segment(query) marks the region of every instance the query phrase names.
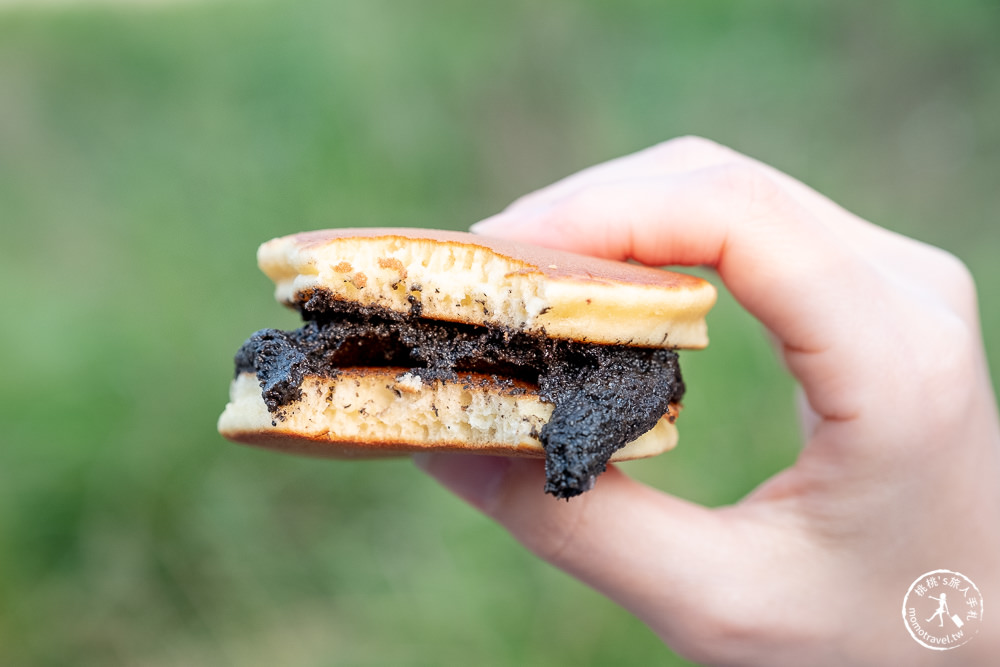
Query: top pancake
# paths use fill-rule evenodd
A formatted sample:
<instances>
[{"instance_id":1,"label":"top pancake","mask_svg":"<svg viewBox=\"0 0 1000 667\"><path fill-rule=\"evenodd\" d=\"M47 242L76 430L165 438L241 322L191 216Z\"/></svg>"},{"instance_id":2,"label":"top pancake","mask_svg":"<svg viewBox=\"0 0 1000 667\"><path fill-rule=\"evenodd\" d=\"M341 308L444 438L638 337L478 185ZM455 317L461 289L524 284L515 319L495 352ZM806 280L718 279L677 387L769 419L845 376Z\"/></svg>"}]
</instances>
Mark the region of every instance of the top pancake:
<instances>
[{"instance_id":1,"label":"top pancake","mask_svg":"<svg viewBox=\"0 0 1000 667\"><path fill-rule=\"evenodd\" d=\"M703 348L708 342L705 316L717 298L713 285L699 278L649 267L579 255L460 232L407 228L326 229L273 239L260 247L257 260L264 273L276 283L276 299L291 306L321 287L335 298L406 313L418 311L421 317L472 324L500 326L583 342L676 348Z\"/></svg>"}]
</instances>

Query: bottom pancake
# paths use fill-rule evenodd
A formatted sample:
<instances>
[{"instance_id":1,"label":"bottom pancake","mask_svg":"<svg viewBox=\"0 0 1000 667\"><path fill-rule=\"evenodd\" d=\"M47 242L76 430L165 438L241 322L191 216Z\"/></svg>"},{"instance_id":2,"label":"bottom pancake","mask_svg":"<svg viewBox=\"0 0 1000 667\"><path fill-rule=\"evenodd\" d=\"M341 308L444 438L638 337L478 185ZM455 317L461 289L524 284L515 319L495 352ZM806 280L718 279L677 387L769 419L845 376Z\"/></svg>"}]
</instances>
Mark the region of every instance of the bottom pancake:
<instances>
[{"instance_id":1,"label":"bottom pancake","mask_svg":"<svg viewBox=\"0 0 1000 667\"><path fill-rule=\"evenodd\" d=\"M542 400L533 386L515 381L498 381L486 375L460 374L456 380L424 381L401 368L343 368L331 377L305 376L301 385L301 396L272 415L262 398L260 383L254 373L242 372L232 382L229 401L218 423L219 432L229 440L304 455L340 458L368 458L403 455L430 450L546 458L539 434L553 412L553 405ZM679 438L673 422L679 409L676 403L651 429L612 454L611 462L651 457L673 448Z\"/></svg>"}]
</instances>

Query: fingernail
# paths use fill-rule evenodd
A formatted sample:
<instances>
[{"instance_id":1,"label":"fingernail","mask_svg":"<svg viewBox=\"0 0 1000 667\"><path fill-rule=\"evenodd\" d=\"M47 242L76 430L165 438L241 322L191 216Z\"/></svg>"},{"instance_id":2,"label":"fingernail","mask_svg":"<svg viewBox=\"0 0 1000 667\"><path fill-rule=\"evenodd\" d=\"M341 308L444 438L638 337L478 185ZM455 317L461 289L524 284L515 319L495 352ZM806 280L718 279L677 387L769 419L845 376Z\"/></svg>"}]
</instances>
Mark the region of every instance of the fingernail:
<instances>
[{"instance_id":1,"label":"fingernail","mask_svg":"<svg viewBox=\"0 0 1000 667\"><path fill-rule=\"evenodd\" d=\"M416 465L429 474L451 491L482 511L487 512L494 506L501 482L510 466L510 459L501 457L466 454L418 453L412 457Z\"/></svg>"}]
</instances>

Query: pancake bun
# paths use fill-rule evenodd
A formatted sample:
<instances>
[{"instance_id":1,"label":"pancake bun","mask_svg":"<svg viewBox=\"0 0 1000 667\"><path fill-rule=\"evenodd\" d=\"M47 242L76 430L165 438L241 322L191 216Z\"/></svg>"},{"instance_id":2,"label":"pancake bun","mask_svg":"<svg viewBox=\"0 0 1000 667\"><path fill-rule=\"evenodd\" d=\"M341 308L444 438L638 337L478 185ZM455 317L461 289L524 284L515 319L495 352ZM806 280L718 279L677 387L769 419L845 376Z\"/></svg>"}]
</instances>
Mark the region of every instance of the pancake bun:
<instances>
[{"instance_id":1,"label":"pancake bun","mask_svg":"<svg viewBox=\"0 0 1000 667\"><path fill-rule=\"evenodd\" d=\"M378 368L350 368L332 377L306 376L300 399L282 408L280 418L267 411L256 376L247 372L237 376L230 387L230 401L217 424L221 435L233 441L303 455L336 458L373 458L411 454L422 451L455 451L520 457L545 458L538 434L554 409L529 388L493 382L490 377L464 374L458 380L423 383L404 369ZM611 462L654 456L675 447L679 436L673 421L680 407L676 405L650 430L614 453Z\"/></svg>"},{"instance_id":2,"label":"pancake bun","mask_svg":"<svg viewBox=\"0 0 1000 667\"><path fill-rule=\"evenodd\" d=\"M277 238L262 245L258 253L259 266L276 284L276 299L290 306L304 301L317 289L326 290L333 298L434 319L480 325L491 325L582 342L668 348L704 348L708 342L705 316L716 300L715 287L700 278L639 265L578 255L460 232L402 228L327 229Z\"/></svg>"}]
</instances>

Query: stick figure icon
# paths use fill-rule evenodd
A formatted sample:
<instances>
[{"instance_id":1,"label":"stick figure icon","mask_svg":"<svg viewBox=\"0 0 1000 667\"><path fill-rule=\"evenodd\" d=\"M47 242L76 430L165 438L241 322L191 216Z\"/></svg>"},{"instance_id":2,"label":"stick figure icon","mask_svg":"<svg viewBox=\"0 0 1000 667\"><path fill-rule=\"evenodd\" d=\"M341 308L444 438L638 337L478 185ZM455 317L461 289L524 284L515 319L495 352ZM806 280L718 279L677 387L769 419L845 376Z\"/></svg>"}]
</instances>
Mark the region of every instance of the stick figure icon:
<instances>
[{"instance_id":1,"label":"stick figure icon","mask_svg":"<svg viewBox=\"0 0 1000 667\"><path fill-rule=\"evenodd\" d=\"M942 593L940 598L936 598L933 596L929 596L930 598L939 601L939 606L932 616L925 620L929 623L934 617L938 617L940 621L939 627L943 627L944 623L944 614L949 613L946 600L946 594Z\"/></svg>"}]
</instances>

